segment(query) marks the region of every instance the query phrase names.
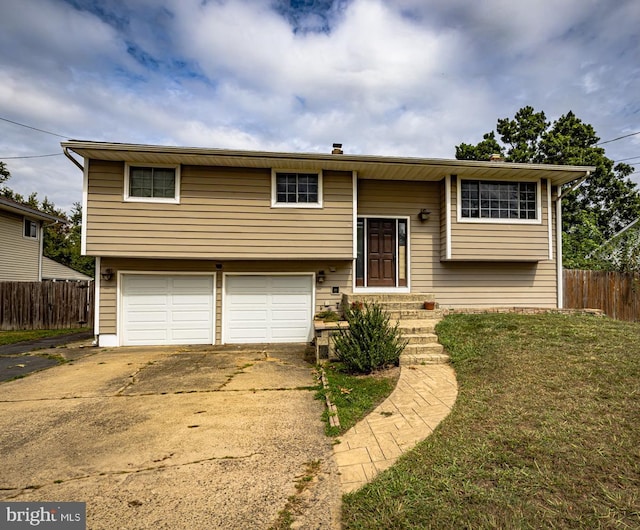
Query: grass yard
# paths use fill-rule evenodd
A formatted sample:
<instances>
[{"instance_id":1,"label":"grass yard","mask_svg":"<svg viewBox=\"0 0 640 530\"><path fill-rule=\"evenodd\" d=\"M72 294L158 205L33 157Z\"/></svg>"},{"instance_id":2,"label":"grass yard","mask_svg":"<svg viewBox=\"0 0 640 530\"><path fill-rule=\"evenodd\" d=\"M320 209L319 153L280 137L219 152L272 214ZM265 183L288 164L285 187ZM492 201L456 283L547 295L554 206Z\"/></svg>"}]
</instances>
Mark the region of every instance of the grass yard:
<instances>
[{"instance_id":1,"label":"grass yard","mask_svg":"<svg viewBox=\"0 0 640 530\"><path fill-rule=\"evenodd\" d=\"M0 331L0 346L10 344L38 339L51 337L73 333L77 333L88 330L90 328L75 328L73 329L38 330Z\"/></svg>"},{"instance_id":2,"label":"grass yard","mask_svg":"<svg viewBox=\"0 0 640 530\"><path fill-rule=\"evenodd\" d=\"M399 367L378 371L368 375L350 375L340 362L325 363L325 372L327 376L331 398L337 409L341 427L331 427L328 422L328 411L325 410L323 418L326 422L326 432L328 436L337 436L345 432L365 416L387 397L395 388L399 374ZM318 395L324 399L324 389Z\"/></svg>"},{"instance_id":3,"label":"grass yard","mask_svg":"<svg viewBox=\"0 0 640 530\"><path fill-rule=\"evenodd\" d=\"M361 490L345 497L343 508L344 527L349 529L584 528L640 528L640 325L596 317L552 314L544 315L450 315L436 328L441 341L451 354L459 385L459 397L451 414L429 438L399 460L397 464Z\"/></svg>"}]
</instances>

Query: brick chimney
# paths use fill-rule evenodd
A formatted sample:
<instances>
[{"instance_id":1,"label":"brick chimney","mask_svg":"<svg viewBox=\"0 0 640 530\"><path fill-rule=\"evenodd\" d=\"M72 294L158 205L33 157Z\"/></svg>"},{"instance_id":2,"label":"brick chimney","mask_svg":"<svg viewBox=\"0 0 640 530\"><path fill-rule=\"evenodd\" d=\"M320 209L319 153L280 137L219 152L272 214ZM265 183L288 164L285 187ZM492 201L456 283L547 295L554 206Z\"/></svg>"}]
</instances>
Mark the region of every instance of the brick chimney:
<instances>
[{"instance_id":1,"label":"brick chimney","mask_svg":"<svg viewBox=\"0 0 640 530\"><path fill-rule=\"evenodd\" d=\"M332 155L333 154L343 154L342 145L341 143L333 143Z\"/></svg>"},{"instance_id":2,"label":"brick chimney","mask_svg":"<svg viewBox=\"0 0 640 530\"><path fill-rule=\"evenodd\" d=\"M495 153L490 155L489 160L491 162L504 162L504 159L501 154L497 153Z\"/></svg>"}]
</instances>

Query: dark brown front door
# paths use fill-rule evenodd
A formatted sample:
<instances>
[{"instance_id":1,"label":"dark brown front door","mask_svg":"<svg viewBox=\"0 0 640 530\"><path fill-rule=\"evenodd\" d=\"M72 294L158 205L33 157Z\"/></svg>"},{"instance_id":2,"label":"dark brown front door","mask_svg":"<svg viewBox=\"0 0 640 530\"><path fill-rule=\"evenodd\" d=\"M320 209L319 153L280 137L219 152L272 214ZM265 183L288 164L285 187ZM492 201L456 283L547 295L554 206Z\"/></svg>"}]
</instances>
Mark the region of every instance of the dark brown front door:
<instances>
[{"instance_id":1,"label":"dark brown front door","mask_svg":"<svg viewBox=\"0 0 640 530\"><path fill-rule=\"evenodd\" d=\"M395 278L396 268L395 264L396 244L396 219L367 219L368 247L368 271L367 286L389 286L394 287L396 284Z\"/></svg>"}]
</instances>

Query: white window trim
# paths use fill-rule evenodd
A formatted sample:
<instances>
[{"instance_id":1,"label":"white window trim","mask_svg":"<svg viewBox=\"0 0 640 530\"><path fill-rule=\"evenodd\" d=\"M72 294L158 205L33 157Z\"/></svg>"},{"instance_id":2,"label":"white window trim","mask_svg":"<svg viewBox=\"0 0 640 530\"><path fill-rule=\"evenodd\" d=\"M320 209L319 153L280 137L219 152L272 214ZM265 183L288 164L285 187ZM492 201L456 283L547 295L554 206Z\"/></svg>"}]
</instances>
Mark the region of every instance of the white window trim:
<instances>
[{"instance_id":1,"label":"white window trim","mask_svg":"<svg viewBox=\"0 0 640 530\"><path fill-rule=\"evenodd\" d=\"M23 219L22 228L22 234L23 238L29 240L33 241L37 241L41 239L39 236L40 232L40 228L38 222L28 217L24 217ZM36 232L35 230L36 235L34 236L26 236L25 233L25 224L27 221L34 224L36 228Z\"/></svg>"},{"instance_id":2,"label":"white window trim","mask_svg":"<svg viewBox=\"0 0 640 530\"><path fill-rule=\"evenodd\" d=\"M381 219L406 220L407 226L407 286L386 287L374 286L356 286L356 268L357 254L353 261L353 273L352 288L354 293L411 293L411 217L399 215L358 215L356 220L363 219L365 220L370 218ZM367 244L366 223L365 221L364 250L365 254L364 267L364 274L365 282L368 274L366 254L367 250ZM396 282L398 281L399 273L399 262L396 258ZM399 238L396 236L396 257L399 252ZM357 238L357 227L355 236Z\"/></svg>"},{"instance_id":3,"label":"white window trim","mask_svg":"<svg viewBox=\"0 0 640 530\"><path fill-rule=\"evenodd\" d=\"M471 178L462 178L458 177L456 186L457 204L457 223L464 223L497 224L523 224L538 225L542 224L541 187L541 179L518 180L494 178L485 179ZM532 182L536 183L536 219L479 218L472 218L462 217L461 196L462 181L466 181L495 182Z\"/></svg>"},{"instance_id":4,"label":"white window trim","mask_svg":"<svg viewBox=\"0 0 640 530\"><path fill-rule=\"evenodd\" d=\"M141 162L137 163L129 163L125 163L124 188L124 202L166 203L171 204L179 204L180 202L181 165L153 164L145 163ZM139 197L135 196L130 196L129 192L130 186L130 167L147 167L173 169L175 170L175 189L174 198Z\"/></svg>"},{"instance_id":5,"label":"white window trim","mask_svg":"<svg viewBox=\"0 0 640 530\"><path fill-rule=\"evenodd\" d=\"M291 169L272 169L271 186L271 208L294 208L317 209L323 208L323 175L322 170L316 171L306 171ZM318 203L282 203L277 201L277 187L276 176L283 173L291 173L314 174L318 175Z\"/></svg>"}]
</instances>

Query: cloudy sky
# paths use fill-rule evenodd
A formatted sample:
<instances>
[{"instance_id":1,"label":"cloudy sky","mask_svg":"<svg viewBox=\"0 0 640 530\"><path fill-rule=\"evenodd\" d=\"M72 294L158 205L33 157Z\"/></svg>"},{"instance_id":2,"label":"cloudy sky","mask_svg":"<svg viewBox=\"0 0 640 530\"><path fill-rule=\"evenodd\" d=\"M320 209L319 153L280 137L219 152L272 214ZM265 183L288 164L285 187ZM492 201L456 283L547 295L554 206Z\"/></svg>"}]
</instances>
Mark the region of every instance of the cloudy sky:
<instances>
[{"instance_id":1,"label":"cloudy sky","mask_svg":"<svg viewBox=\"0 0 640 530\"><path fill-rule=\"evenodd\" d=\"M0 156L13 175L8 185L25 196L34 191L65 209L81 199L81 172L62 155L59 142L65 138L121 142L303 152L329 152L333 142L341 142L348 153L452 158L459 142L475 143L503 117L512 117L521 106L531 105L552 120L571 110L594 127L603 141L640 130L640 0L487 0L480 2L453 0L87 0L1 0L0 7ZM614 161L635 156L640 170L640 134L604 146ZM15 122L63 136L59 137L10 123Z\"/></svg>"}]
</instances>

